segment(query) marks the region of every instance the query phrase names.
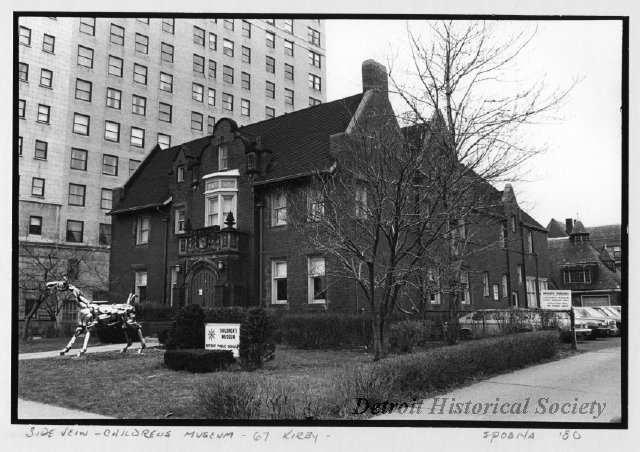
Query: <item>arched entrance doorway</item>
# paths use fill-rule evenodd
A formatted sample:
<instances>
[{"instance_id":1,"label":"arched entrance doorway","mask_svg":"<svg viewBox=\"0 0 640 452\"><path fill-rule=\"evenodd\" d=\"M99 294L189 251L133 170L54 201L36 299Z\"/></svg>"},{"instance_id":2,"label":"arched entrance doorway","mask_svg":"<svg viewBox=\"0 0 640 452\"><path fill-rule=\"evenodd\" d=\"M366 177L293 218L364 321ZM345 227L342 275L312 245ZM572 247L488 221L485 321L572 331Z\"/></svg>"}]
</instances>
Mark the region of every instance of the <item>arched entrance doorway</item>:
<instances>
[{"instance_id":1,"label":"arched entrance doorway","mask_svg":"<svg viewBox=\"0 0 640 452\"><path fill-rule=\"evenodd\" d=\"M207 264L197 264L188 278L187 297L187 304L198 304L204 307L213 307L216 305L215 294L215 286L217 282L217 273Z\"/></svg>"}]
</instances>

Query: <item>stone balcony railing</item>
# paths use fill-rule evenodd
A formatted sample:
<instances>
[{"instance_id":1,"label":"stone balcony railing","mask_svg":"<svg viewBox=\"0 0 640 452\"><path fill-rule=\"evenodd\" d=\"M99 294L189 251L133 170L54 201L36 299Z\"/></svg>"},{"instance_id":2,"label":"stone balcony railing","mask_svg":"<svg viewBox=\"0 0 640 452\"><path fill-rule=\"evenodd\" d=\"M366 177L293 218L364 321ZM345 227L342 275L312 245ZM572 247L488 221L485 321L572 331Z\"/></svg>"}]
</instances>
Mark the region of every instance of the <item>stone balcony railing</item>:
<instances>
[{"instance_id":1,"label":"stone balcony railing","mask_svg":"<svg viewBox=\"0 0 640 452\"><path fill-rule=\"evenodd\" d=\"M205 254L231 252L238 252L240 248L240 238L243 234L233 227L229 228L221 228L217 226L211 226L193 230L180 236L178 244L178 255L184 255Z\"/></svg>"}]
</instances>

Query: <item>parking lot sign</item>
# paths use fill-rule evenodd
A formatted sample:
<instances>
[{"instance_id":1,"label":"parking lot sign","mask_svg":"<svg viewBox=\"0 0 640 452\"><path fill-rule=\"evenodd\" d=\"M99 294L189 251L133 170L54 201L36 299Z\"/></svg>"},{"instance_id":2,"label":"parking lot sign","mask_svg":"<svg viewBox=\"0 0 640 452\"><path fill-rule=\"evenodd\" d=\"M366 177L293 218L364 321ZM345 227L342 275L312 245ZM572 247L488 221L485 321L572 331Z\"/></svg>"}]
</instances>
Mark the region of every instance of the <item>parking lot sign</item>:
<instances>
[{"instance_id":1,"label":"parking lot sign","mask_svg":"<svg viewBox=\"0 0 640 452\"><path fill-rule=\"evenodd\" d=\"M571 290L541 290L541 309L560 310L567 311L571 310L572 306L571 299Z\"/></svg>"}]
</instances>

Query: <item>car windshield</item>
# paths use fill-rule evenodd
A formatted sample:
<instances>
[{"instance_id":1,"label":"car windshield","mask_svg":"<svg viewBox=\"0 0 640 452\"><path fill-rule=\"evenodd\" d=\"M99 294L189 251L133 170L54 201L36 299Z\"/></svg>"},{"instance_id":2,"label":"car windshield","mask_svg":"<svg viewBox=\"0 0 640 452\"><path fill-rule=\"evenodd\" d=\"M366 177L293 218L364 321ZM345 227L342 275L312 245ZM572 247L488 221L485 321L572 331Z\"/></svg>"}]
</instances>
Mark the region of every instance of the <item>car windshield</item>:
<instances>
[{"instance_id":1,"label":"car windshield","mask_svg":"<svg viewBox=\"0 0 640 452\"><path fill-rule=\"evenodd\" d=\"M590 315L586 310L585 308L574 308L574 312L577 317L579 317L583 318L590 317Z\"/></svg>"},{"instance_id":2,"label":"car windshield","mask_svg":"<svg viewBox=\"0 0 640 452\"><path fill-rule=\"evenodd\" d=\"M600 312L594 308L589 307L585 307L584 310L590 315L598 317L602 317L604 314Z\"/></svg>"},{"instance_id":3,"label":"car windshield","mask_svg":"<svg viewBox=\"0 0 640 452\"><path fill-rule=\"evenodd\" d=\"M602 309L609 313L613 316L615 317L619 317L619 312L614 309L610 307L606 306L608 307L603 307Z\"/></svg>"}]
</instances>

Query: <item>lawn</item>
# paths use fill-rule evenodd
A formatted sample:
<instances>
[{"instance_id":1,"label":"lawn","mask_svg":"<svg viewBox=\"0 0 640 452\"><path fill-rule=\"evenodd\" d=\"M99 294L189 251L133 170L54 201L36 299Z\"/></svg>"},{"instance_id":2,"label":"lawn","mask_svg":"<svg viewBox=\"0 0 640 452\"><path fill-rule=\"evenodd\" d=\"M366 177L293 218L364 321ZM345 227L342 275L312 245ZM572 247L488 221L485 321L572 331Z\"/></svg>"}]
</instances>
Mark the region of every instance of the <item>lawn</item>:
<instances>
[{"instance_id":1,"label":"lawn","mask_svg":"<svg viewBox=\"0 0 640 452\"><path fill-rule=\"evenodd\" d=\"M47 359L18 361L18 396L24 399L126 419L148 418L193 419L203 418L193 388L198 384L210 381L223 373L199 374L169 370L163 363L163 349L148 349L141 355L133 354L121 355L117 352L90 354L80 358L66 356ZM331 371L341 368L371 361L371 355L360 352L338 351L301 350L278 346L275 359L256 372L268 376L278 376L293 386L312 385L321 388L328 384L327 378Z\"/></svg>"},{"instance_id":2,"label":"lawn","mask_svg":"<svg viewBox=\"0 0 640 452\"><path fill-rule=\"evenodd\" d=\"M212 387L216 379L237 380L242 375L228 371L205 374L194 374L183 371L172 371L163 364L163 349L148 349L140 355L134 353L122 355L117 352L103 352L79 357L65 356L46 359L18 361L18 396L23 399L125 419L206 419L195 389L202 385ZM334 390L339 369L355 367L372 361L372 355L359 351L333 350L302 350L280 345L277 349L275 359L250 375L261 381L283 384L289 396L308 394L313 399L318 399ZM573 354L568 344L561 344L555 355L549 359L559 359ZM54 340L43 340L42 344L48 341L49 347L45 350L56 350L65 345ZM480 372L474 377L458 384L468 384L473 380L485 378L491 375ZM430 394L416 387L411 396L426 397ZM437 353L438 347L427 347ZM471 346L477 341L472 341L467 345Z\"/></svg>"}]
</instances>

